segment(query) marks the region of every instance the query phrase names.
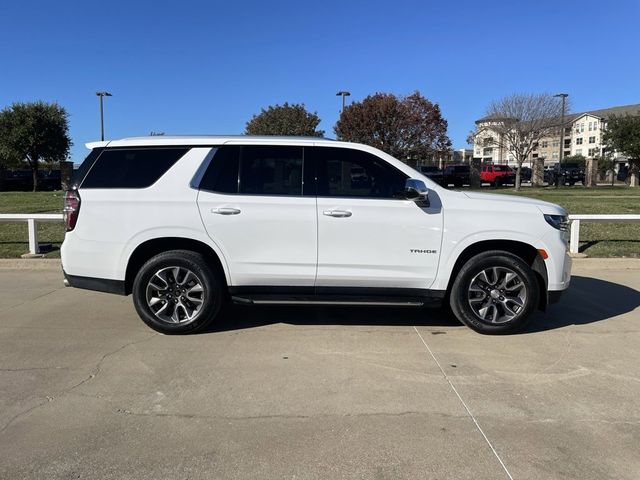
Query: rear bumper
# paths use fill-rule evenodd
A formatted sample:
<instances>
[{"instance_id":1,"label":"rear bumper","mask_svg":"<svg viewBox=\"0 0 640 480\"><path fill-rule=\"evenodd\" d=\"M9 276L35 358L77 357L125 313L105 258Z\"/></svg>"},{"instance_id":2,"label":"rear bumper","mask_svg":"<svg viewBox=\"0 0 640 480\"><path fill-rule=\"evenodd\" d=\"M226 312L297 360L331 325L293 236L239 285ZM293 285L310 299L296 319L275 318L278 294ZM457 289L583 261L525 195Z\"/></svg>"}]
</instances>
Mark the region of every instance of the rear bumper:
<instances>
[{"instance_id":1,"label":"rear bumper","mask_svg":"<svg viewBox=\"0 0 640 480\"><path fill-rule=\"evenodd\" d=\"M71 287L96 291L121 295L127 295L124 281L117 280L88 277L70 275L63 271L64 279L64 285Z\"/></svg>"}]
</instances>

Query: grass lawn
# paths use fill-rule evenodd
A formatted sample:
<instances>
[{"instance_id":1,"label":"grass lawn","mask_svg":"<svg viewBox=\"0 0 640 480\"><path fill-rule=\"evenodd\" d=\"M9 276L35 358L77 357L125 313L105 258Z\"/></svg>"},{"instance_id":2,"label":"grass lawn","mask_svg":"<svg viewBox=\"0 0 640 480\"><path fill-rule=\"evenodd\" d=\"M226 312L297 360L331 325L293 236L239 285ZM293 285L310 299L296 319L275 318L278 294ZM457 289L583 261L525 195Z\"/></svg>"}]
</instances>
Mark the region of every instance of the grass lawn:
<instances>
[{"instance_id":1,"label":"grass lawn","mask_svg":"<svg viewBox=\"0 0 640 480\"><path fill-rule=\"evenodd\" d=\"M0 192L0 213L62 213L63 196L62 192ZM26 222L12 223L6 223L0 222L0 258L16 258L29 251L28 244L28 231ZM59 249L64 237L64 228L63 223L43 222L38 224L39 243L52 243L52 250L44 255L48 258L59 258Z\"/></svg>"},{"instance_id":2,"label":"grass lawn","mask_svg":"<svg viewBox=\"0 0 640 480\"><path fill-rule=\"evenodd\" d=\"M519 193L512 188L498 189L485 188L481 191L518 195L534 198L562 205L571 214L640 214L640 189L634 189L626 187L606 187L588 188L575 186L559 188L552 187L540 188L523 187ZM612 223L595 223L583 221L580 227L580 251L592 257L640 257L640 222Z\"/></svg>"},{"instance_id":3,"label":"grass lawn","mask_svg":"<svg viewBox=\"0 0 640 480\"><path fill-rule=\"evenodd\" d=\"M600 187L592 189L577 186L558 188L551 187L535 189L525 186L518 194L511 188L483 188L482 191L526 196L556 203L564 207L570 213L616 213L620 214L629 213L640 214L640 189L632 189L624 187ZM580 251L594 257L640 257L640 223L596 223L582 222ZM0 213L55 213L62 211L62 192L0 192ZM15 258L28 251L27 224L23 223L0 223L0 258ZM38 226L40 243L52 243L52 250L45 255L50 258L59 257L59 248L64 236L64 226L60 223L42 223Z\"/></svg>"}]
</instances>

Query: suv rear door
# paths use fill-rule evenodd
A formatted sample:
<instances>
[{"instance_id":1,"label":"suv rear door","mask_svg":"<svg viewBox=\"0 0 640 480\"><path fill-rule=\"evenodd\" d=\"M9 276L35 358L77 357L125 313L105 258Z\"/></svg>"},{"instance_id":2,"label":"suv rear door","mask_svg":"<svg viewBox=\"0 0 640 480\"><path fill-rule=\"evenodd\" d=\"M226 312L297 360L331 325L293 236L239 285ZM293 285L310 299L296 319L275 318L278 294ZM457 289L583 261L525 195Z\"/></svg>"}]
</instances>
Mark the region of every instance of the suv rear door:
<instances>
[{"instance_id":1,"label":"suv rear door","mask_svg":"<svg viewBox=\"0 0 640 480\"><path fill-rule=\"evenodd\" d=\"M322 287L346 287L429 288L436 275L442 232L442 215L438 198L434 195L431 207L420 207L415 202L401 199L408 176L382 159L370 153L354 149L316 146L305 148L305 166L313 160L316 174L318 231L318 265L316 287L319 293ZM367 182L354 182L349 175L353 168L363 168L366 172Z\"/></svg>"},{"instance_id":2,"label":"suv rear door","mask_svg":"<svg viewBox=\"0 0 640 480\"><path fill-rule=\"evenodd\" d=\"M304 173L303 150L302 146L253 145L225 145L216 150L199 185L198 206L202 220L209 236L221 249L228 265L233 285L252 286L314 286L317 257L317 225L315 196L303 196L303 177Z\"/></svg>"}]
</instances>

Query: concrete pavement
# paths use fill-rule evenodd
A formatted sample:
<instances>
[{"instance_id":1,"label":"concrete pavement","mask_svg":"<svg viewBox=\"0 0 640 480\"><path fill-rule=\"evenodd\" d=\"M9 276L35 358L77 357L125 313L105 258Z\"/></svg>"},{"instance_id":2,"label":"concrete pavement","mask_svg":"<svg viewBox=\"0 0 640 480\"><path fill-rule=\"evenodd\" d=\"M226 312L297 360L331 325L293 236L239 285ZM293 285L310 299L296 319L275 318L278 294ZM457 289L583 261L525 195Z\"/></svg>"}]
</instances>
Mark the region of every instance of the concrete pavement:
<instances>
[{"instance_id":1,"label":"concrete pavement","mask_svg":"<svg viewBox=\"0 0 640 480\"><path fill-rule=\"evenodd\" d=\"M526 479L636 479L640 477L640 266L639 260L576 260L572 288L559 304L536 316L525 333L503 337L479 336L439 311L372 308L232 308L211 332L183 337L165 337L150 330L137 318L129 298L63 288L57 262L0 263L0 478L183 479L217 478Z\"/></svg>"}]
</instances>

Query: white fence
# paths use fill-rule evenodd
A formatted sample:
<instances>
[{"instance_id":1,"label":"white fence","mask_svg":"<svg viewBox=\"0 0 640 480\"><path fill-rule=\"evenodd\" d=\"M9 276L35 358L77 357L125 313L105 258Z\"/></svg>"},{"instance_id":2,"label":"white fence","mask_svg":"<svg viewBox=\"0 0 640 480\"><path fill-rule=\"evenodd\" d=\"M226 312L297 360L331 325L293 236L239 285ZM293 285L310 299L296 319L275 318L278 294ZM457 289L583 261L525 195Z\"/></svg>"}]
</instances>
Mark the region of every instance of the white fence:
<instances>
[{"instance_id":1,"label":"white fence","mask_svg":"<svg viewBox=\"0 0 640 480\"><path fill-rule=\"evenodd\" d=\"M38 239L37 222L60 222L63 218L62 214L0 214L0 222L22 222L26 221L28 225L29 253L34 255L40 253Z\"/></svg>"},{"instance_id":2,"label":"white fence","mask_svg":"<svg viewBox=\"0 0 640 480\"><path fill-rule=\"evenodd\" d=\"M579 243L580 227L581 221L600 222L615 222L640 221L640 214L583 214L579 215L568 215L571 221L570 232L570 253L578 253L579 249ZM19 222L24 221L28 222L29 253L36 254L40 253L39 248L37 230L37 222L54 222L63 220L62 214L0 214L0 222Z\"/></svg>"},{"instance_id":3,"label":"white fence","mask_svg":"<svg viewBox=\"0 0 640 480\"><path fill-rule=\"evenodd\" d=\"M581 221L598 222L613 222L640 221L640 214L580 214L576 215L568 215L571 222L570 231L570 252L575 254L579 252L579 238Z\"/></svg>"}]
</instances>

